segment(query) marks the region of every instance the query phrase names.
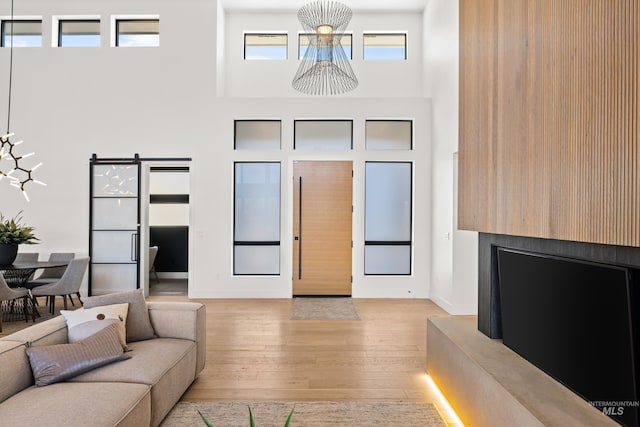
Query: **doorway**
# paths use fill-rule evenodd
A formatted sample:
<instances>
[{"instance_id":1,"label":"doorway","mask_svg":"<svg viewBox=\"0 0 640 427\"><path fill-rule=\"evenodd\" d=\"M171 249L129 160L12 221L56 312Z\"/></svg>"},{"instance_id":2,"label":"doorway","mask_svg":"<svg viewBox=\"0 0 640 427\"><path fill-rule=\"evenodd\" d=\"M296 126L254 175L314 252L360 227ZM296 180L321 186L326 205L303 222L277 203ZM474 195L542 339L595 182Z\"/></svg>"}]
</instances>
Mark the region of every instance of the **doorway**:
<instances>
[{"instance_id":1,"label":"doorway","mask_svg":"<svg viewBox=\"0 0 640 427\"><path fill-rule=\"evenodd\" d=\"M153 163L168 165L178 163L187 167L192 158L142 158L137 153L131 158L100 158L94 153L90 160L90 188L89 243L88 296L105 294L142 288L148 293L149 273L152 265L149 241L149 204L141 201L149 201L149 193L148 172L143 175L140 171ZM170 191L166 194L161 190L160 198L175 197L174 191ZM184 193L176 196L184 198ZM188 204L188 189L186 195Z\"/></svg>"},{"instance_id":2,"label":"doorway","mask_svg":"<svg viewBox=\"0 0 640 427\"><path fill-rule=\"evenodd\" d=\"M189 228L189 216L190 181L188 165L157 164L148 165L148 182L148 220L145 228L148 234L149 257L148 262L148 295L179 295L186 296L188 292Z\"/></svg>"},{"instance_id":3,"label":"doorway","mask_svg":"<svg viewBox=\"0 0 640 427\"><path fill-rule=\"evenodd\" d=\"M294 161L293 169L293 296L327 295L338 296L350 296L352 289L352 208L353 174L351 161Z\"/></svg>"}]
</instances>

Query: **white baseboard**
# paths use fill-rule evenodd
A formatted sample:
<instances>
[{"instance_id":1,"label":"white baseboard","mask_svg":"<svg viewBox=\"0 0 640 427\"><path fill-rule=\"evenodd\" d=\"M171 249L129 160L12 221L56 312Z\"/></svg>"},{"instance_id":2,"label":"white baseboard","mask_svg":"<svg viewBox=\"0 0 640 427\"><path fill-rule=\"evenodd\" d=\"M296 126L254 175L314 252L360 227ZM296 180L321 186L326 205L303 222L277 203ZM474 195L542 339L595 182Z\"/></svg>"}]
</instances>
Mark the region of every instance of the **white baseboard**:
<instances>
[{"instance_id":1,"label":"white baseboard","mask_svg":"<svg viewBox=\"0 0 640 427\"><path fill-rule=\"evenodd\" d=\"M447 300L438 296L431 296L430 299L449 314L454 315L477 315L477 304L454 304Z\"/></svg>"},{"instance_id":2,"label":"white baseboard","mask_svg":"<svg viewBox=\"0 0 640 427\"><path fill-rule=\"evenodd\" d=\"M184 272L162 272L157 274L159 278L170 279L188 279L188 273Z\"/></svg>"}]
</instances>

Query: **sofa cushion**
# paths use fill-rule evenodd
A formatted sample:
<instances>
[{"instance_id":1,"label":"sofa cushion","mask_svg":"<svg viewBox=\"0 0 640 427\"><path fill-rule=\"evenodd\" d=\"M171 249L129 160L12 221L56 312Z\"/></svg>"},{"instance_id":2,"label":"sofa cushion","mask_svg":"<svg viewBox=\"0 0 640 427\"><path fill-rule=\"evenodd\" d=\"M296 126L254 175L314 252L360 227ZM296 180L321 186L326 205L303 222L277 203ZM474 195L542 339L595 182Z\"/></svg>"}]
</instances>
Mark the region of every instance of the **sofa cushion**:
<instances>
[{"instance_id":1,"label":"sofa cushion","mask_svg":"<svg viewBox=\"0 0 640 427\"><path fill-rule=\"evenodd\" d=\"M129 303L128 317L126 326L127 342L133 342L155 338L156 336L150 321L144 294L142 289L137 290L115 293L85 298L83 304L84 308L91 308L96 306L123 303Z\"/></svg>"},{"instance_id":2,"label":"sofa cushion","mask_svg":"<svg viewBox=\"0 0 640 427\"><path fill-rule=\"evenodd\" d=\"M66 319L69 332L68 337L69 342L73 342L70 337L83 336L88 336L84 329L88 328L96 331L102 329L94 323L88 326L81 326L86 323L96 321L100 322L109 319L117 320L116 324L121 345L125 349L127 348L126 335L126 326L128 307L128 303L116 304L101 306L97 306L89 309L81 308L73 311L63 310L59 311ZM76 333L72 331L78 327L82 328Z\"/></svg>"},{"instance_id":3,"label":"sofa cushion","mask_svg":"<svg viewBox=\"0 0 640 427\"><path fill-rule=\"evenodd\" d=\"M8 341L0 341L0 403L15 394L27 388L33 384L33 380L29 363L25 352L26 347L22 342Z\"/></svg>"},{"instance_id":4,"label":"sofa cushion","mask_svg":"<svg viewBox=\"0 0 640 427\"><path fill-rule=\"evenodd\" d=\"M58 382L107 364L125 359L118 335L117 325L112 324L95 334L83 340L70 344L60 344L49 346L30 347L26 349L36 385L43 386Z\"/></svg>"},{"instance_id":5,"label":"sofa cushion","mask_svg":"<svg viewBox=\"0 0 640 427\"><path fill-rule=\"evenodd\" d=\"M63 316L56 316L56 317L34 325L4 337L0 339L0 341L17 341L32 346L59 344L67 343L67 323Z\"/></svg>"},{"instance_id":6,"label":"sofa cushion","mask_svg":"<svg viewBox=\"0 0 640 427\"><path fill-rule=\"evenodd\" d=\"M109 381L142 383L151 385L152 419L152 425L158 425L179 399L195 378L196 354L196 344L192 341L180 339L164 338L135 342L130 344L129 359L119 363L102 367L70 379L71 382L105 382Z\"/></svg>"},{"instance_id":7,"label":"sofa cushion","mask_svg":"<svg viewBox=\"0 0 640 427\"><path fill-rule=\"evenodd\" d=\"M0 404L0 418L2 425L15 426L33 423L54 426L112 426L129 427L148 426L150 421L150 389L148 385L128 383L73 383L63 382L44 387L31 387L19 393Z\"/></svg>"}]
</instances>

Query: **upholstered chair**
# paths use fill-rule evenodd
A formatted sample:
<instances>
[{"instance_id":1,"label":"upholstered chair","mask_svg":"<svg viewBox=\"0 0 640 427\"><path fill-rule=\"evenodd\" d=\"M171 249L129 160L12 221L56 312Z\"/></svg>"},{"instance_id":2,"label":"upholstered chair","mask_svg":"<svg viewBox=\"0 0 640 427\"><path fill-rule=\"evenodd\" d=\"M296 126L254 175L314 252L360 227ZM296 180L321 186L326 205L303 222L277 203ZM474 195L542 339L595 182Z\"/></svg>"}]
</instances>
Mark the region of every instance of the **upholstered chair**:
<instances>
[{"instance_id":1,"label":"upholstered chair","mask_svg":"<svg viewBox=\"0 0 640 427\"><path fill-rule=\"evenodd\" d=\"M64 303L64 309L67 309L67 297L75 293L82 304L79 290L88 267L89 257L83 257L74 259L70 261L62 277L58 280L52 283L36 287L31 290L32 295L34 299L40 296L45 296L49 297L50 312L54 315L55 305L55 296L62 296Z\"/></svg>"},{"instance_id":2,"label":"upholstered chair","mask_svg":"<svg viewBox=\"0 0 640 427\"><path fill-rule=\"evenodd\" d=\"M4 304L8 304L7 310L14 310L16 300L22 299L25 321L28 322L28 315L30 308L29 304L30 302L29 291L25 288L10 288L5 280L3 275L0 273L0 305ZM2 332L2 309L0 306L0 332ZM34 323L35 321L35 314L32 306L31 308L31 313Z\"/></svg>"},{"instance_id":3,"label":"upholstered chair","mask_svg":"<svg viewBox=\"0 0 640 427\"><path fill-rule=\"evenodd\" d=\"M36 278L30 281L25 285L29 290L39 286L57 281L62 277L67 267L63 266L61 267L55 267L43 269L41 274ZM75 257L75 253L51 253L48 260L50 262L70 262Z\"/></svg>"},{"instance_id":4,"label":"upholstered chair","mask_svg":"<svg viewBox=\"0 0 640 427\"><path fill-rule=\"evenodd\" d=\"M157 255L158 250L158 246L151 246L149 249L149 256L148 260L149 270L150 275L154 274L156 282L157 283L159 283L159 280L158 275L155 268L154 262Z\"/></svg>"}]
</instances>

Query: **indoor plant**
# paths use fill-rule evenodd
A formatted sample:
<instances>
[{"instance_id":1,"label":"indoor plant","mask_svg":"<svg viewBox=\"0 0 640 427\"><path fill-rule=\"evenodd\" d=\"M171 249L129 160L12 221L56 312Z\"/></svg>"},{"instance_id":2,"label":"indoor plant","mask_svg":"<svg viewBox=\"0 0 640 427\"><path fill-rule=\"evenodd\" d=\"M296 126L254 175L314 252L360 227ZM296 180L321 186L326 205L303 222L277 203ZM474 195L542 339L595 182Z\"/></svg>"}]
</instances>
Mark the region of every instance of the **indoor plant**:
<instances>
[{"instance_id":1,"label":"indoor plant","mask_svg":"<svg viewBox=\"0 0 640 427\"><path fill-rule=\"evenodd\" d=\"M215 427L199 410L197 411L201 418L204 423L209 427ZM249 419L250 427L256 427L255 421L250 407L248 407L249 415ZM284 427L288 427L290 423L295 407L294 407L289 414L284 425Z\"/></svg>"},{"instance_id":2,"label":"indoor plant","mask_svg":"<svg viewBox=\"0 0 640 427\"><path fill-rule=\"evenodd\" d=\"M5 219L4 215L0 214L0 265L7 265L12 264L16 257L19 244L35 244L39 239L33 234L34 228L22 224L22 217L20 216L21 212L16 217L9 219Z\"/></svg>"}]
</instances>

